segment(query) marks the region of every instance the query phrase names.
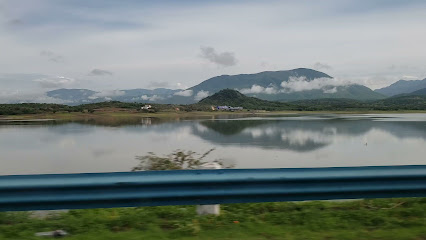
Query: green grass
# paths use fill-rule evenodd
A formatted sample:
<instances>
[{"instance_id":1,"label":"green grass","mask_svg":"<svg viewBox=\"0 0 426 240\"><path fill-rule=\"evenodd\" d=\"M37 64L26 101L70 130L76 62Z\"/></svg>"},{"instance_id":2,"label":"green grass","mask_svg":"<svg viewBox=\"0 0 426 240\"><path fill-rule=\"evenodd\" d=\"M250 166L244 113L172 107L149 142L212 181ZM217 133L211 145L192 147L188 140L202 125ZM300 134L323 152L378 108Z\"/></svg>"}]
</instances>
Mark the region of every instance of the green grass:
<instances>
[{"instance_id":1,"label":"green grass","mask_svg":"<svg viewBox=\"0 0 426 240\"><path fill-rule=\"evenodd\" d=\"M292 240L301 239L329 239L348 240L352 239L403 240L426 240L426 198L411 198L409 199L383 199L337 202L318 201L295 203L291 202L281 203L229 204L222 206L221 216L196 216L194 206L179 206L103 209L75 210L45 219L37 219L29 218L29 213L24 212L0 213L0 239L38 239L33 233L58 229L66 230L71 234L67 239L79 240L138 239L287 239Z\"/></svg>"}]
</instances>

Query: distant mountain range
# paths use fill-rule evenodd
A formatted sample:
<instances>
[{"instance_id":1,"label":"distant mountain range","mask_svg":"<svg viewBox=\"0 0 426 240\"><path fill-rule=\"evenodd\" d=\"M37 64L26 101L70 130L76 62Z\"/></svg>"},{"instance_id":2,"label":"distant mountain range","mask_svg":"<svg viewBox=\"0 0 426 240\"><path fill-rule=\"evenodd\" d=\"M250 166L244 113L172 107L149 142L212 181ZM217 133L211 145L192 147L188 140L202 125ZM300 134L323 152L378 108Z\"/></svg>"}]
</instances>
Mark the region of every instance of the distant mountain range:
<instances>
[{"instance_id":1,"label":"distant mountain range","mask_svg":"<svg viewBox=\"0 0 426 240\"><path fill-rule=\"evenodd\" d=\"M394 83L389 86L379 89L375 90L375 92L388 96L394 96L396 95L410 93L426 88L426 78L422 80L400 80Z\"/></svg>"},{"instance_id":2,"label":"distant mountain range","mask_svg":"<svg viewBox=\"0 0 426 240\"><path fill-rule=\"evenodd\" d=\"M352 99L360 101L372 101L384 99L390 97L404 95L424 95L426 91L426 79L409 81L401 80L385 88L378 89L374 91L365 86L343 81L333 78L325 73L310 69L304 68L282 71L269 71L251 74L227 75L216 76L187 89L168 89L164 88L150 89L136 89L101 91L85 89L58 89L46 92L50 102L57 102L72 105L110 101L149 103L155 103L166 104L170 103L177 104L193 104L224 89L229 89L236 90L249 97L255 97L259 99L276 102L287 102L308 100L329 99L326 101L331 103L330 99Z\"/></svg>"},{"instance_id":3,"label":"distant mountain range","mask_svg":"<svg viewBox=\"0 0 426 240\"><path fill-rule=\"evenodd\" d=\"M309 99L332 98L350 98L362 100L372 100L385 98L382 94L377 93L366 87L361 85L351 84L344 84L343 82L333 81L332 77L322 72L310 69L301 68L285 71L271 71L252 74L228 75L224 75L211 78L195 86L187 89L195 93L206 92L212 94L227 88L237 90L248 96L253 96L261 99L273 101L289 101Z\"/></svg>"},{"instance_id":4,"label":"distant mountain range","mask_svg":"<svg viewBox=\"0 0 426 240\"><path fill-rule=\"evenodd\" d=\"M204 81L197 85L185 90L179 89L175 90L162 88L152 90L146 89L114 90L116 91L97 92L85 89L60 89L47 92L47 96L59 99L69 104L76 104L107 101L112 100L127 102L163 103L190 104L195 103L204 98L225 89L233 89L239 91L245 95L271 101L279 101L284 102L309 99L340 98L345 98L361 100L374 100L386 98L381 93L375 92L367 87L360 85L341 82L322 72L304 68L300 68L286 71L270 71L251 74L225 75L214 77Z\"/></svg>"},{"instance_id":5,"label":"distant mountain range","mask_svg":"<svg viewBox=\"0 0 426 240\"><path fill-rule=\"evenodd\" d=\"M49 97L56 98L62 100L66 103L73 105L88 103L102 102L111 100L125 102L155 102L164 103L164 101L172 97L174 93L182 91L182 89L175 89L175 90L163 88L152 89L154 90L146 89L140 89L118 90L108 91L102 92L98 92L86 89L59 89L47 92L46 95Z\"/></svg>"},{"instance_id":6,"label":"distant mountain range","mask_svg":"<svg viewBox=\"0 0 426 240\"><path fill-rule=\"evenodd\" d=\"M411 93L409 94L412 95L426 95L426 88L424 88L419 90L418 90Z\"/></svg>"}]
</instances>

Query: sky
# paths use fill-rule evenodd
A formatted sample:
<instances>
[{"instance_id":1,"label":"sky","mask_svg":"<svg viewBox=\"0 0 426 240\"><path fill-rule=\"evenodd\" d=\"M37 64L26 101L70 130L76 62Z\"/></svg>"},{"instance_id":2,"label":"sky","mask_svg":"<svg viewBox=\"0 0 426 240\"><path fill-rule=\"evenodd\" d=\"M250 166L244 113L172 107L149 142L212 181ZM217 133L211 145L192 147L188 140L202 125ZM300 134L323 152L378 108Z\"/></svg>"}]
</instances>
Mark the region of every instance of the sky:
<instances>
[{"instance_id":1,"label":"sky","mask_svg":"<svg viewBox=\"0 0 426 240\"><path fill-rule=\"evenodd\" d=\"M426 1L358 0L292 1L252 1L226 0L206 1L184 0L180 1L82 0L0 0L0 97L12 98L24 93L32 93L60 88L85 88L100 90L165 87L175 89L185 89L214 76L229 74L254 73L264 71L288 70L301 67L319 70L339 79L362 84L374 89L386 86L400 79L426 79Z\"/></svg>"}]
</instances>

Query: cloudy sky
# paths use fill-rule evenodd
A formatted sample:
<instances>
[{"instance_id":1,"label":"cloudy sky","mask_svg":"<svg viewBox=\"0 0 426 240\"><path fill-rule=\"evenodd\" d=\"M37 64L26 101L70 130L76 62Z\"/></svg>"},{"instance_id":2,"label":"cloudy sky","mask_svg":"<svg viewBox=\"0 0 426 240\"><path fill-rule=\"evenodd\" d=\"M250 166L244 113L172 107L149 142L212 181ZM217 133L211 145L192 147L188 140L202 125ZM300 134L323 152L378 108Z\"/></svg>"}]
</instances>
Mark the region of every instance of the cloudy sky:
<instances>
[{"instance_id":1,"label":"cloudy sky","mask_svg":"<svg viewBox=\"0 0 426 240\"><path fill-rule=\"evenodd\" d=\"M252 73L273 70L286 70L300 67L313 68L338 78L364 84L374 89L385 86L400 79L422 79L426 77L426 1L358 0L290 1L236 1L232 0L206 1L188 1L72 0L0 0L0 96L27 90L49 90L57 88L88 88L97 90L164 87L171 88L183 88L192 86L211 77L224 74Z\"/></svg>"}]
</instances>

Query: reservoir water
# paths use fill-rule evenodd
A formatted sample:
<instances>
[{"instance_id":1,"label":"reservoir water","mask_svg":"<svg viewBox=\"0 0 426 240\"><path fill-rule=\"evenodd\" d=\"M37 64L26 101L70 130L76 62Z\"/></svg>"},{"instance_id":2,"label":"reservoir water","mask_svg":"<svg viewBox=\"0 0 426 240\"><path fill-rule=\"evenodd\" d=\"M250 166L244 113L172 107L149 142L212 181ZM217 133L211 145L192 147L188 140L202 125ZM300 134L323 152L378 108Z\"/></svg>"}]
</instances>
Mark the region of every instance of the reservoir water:
<instances>
[{"instance_id":1,"label":"reservoir water","mask_svg":"<svg viewBox=\"0 0 426 240\"><path fill-rule=\"evenodd\" d=\"M238 117L227 115L201 119L187 119L161 120L154 118L135 118L123 120L62 122L52 121L18 122L0 121L0 175L21 174L104 172L128 171L139 163L134 157L145 155L150 151L158 155L168 154L178 149L203 153L214 147L214 152L208 155L207 160L220 159L227 165L237 168L280 168L403 165L426 165L426 114L365 114L359 115L337 114L311 114L307 115L289 114L289 115L253 117L255 116Z\"/></svg>"}]
</instances>

